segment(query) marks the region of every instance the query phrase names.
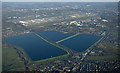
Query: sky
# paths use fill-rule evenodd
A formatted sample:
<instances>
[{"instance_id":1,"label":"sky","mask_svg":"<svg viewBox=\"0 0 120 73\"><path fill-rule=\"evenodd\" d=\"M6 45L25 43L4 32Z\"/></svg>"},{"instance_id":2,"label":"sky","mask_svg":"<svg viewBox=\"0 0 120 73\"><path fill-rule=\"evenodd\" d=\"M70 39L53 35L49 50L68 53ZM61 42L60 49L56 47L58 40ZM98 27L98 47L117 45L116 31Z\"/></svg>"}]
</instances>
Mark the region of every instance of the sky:
<instances>
[{"instance_id":1,"label":"sky","mask_svg":"<svg viewBox=\"0 0 120 73\"><path fill-rule=\"evenodd\" d=\"M120 0L0 0L3 2L116 2L120 1Z\"/></svg>"}]
</instances>

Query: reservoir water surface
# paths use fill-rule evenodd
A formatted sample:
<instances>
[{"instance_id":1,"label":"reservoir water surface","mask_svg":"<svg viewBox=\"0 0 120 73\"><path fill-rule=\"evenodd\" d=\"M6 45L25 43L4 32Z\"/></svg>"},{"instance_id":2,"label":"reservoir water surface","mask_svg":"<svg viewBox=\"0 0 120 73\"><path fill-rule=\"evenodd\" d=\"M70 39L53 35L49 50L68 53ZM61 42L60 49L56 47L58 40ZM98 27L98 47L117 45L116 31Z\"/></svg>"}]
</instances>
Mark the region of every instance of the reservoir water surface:
<instances>
[{"instance_id":1,"label":"reservoir water surface","mask_svg":"<svg viewBox=\"0 0 120 73\"><path fill-rule=\"evenodd\" d=\"M31 34L17 35L18 36L9 37L5 39L7 43L8 42L9 43L20 47L23 48L27 55L34 61L45 59L58 56L63 55L68 53L62 49L61 49L46 42L42 39L36 35L32 33Z\"/></svg>"},{"instance_id":2,"label":"reservoir water surface","mask_svg":"<svg viewBox=\"0 0 120 73\"><path fill-rule=\"evenodd\" d=\"M100 36L85 34L80 34L76 36L61 42L58 44L61 44L73 50L78 52L82 52L86 50L87 49L101 38ZM53 31L43 31L45 32L41 32L37 33L48 39L55 42L59 41L73 35L75 35L75 33L67 33L65 34L61 32Z\"/></svg>"},{"instance_id":3,"label":"reservoir water surface","mask_svg":"<svg viewBox=\"0 0 120 73\"><path fill-rule=\"evenodd\" d=\"M23 48L23 49L30 58L34 61L45 59L58 56L67 54L67 52L62 49L59 48L50 44L39 37L33 33L28 33L30 34L19 35L11 37L9 37L5 39L7 43L9 43L20 47ZM91 35L84 34L80 34L76 36L66 40L59 43L57 44L61 44L71 49L76 51L81 52L85 51L87 49L101 38L102 37ZM68 33L64 34L60 32L54 31L41 31L43 32L38 32L38 34L42 35L42 36L51 41L56 42L63 39L73 35L76 33Z\"/></svg>"}]
</instances>

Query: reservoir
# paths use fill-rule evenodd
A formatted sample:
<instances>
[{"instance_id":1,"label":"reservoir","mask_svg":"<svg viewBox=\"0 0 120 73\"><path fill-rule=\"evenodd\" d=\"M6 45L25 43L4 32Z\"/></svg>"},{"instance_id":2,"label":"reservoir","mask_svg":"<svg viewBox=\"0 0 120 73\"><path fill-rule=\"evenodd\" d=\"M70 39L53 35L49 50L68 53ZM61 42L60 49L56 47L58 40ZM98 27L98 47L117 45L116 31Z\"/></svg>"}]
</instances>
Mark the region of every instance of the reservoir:
<instances>
[{"instance_id":1,"label":"reservoir","mask_svg":"<svg viewBox=\"0 0 120 73\"><path fill-rule=\"evenodd\" d=\"M101 38L101 37L93 35L84 34L80 34L68 40L66 40L62 42L58 43L61 44L73 50L78 52L82 52L86 50L87 49Z\"/></svg>"},{"instance_id":2,"label":"reservoir","mask_svg":"<svg viewBox=\"0 0 120 73\"><path fill-rule=\"evenodd\" d=\"M48 39L49 40L56 42L63 39L73 35L76 33L64 33L56 31L45 31L43 32L39 32L37 33Z\"/></svg>"},{"instance_id":3,"label":"reservoir","mask_svg":"<svg viewBox=\"0 0 120 73\"><path fill-rule=\"evenodd\" d=\"M45 41L41 38L33 33L29 33L29 34L20 35L9 37L5 39L6 42L17 46L22 48L29 57L30 58L34 61L36 61L49 58L54 57L55 57L67 54L67 52L62 49L50 44L49 43ZM69 48L73 50L78 52L82 52L86 50L87 49L101 38L101 37L93 35L83 34L79 34L75 36L68 39L62 41L57 44L65 45L64 46ZM53 42L56 42L71 36L75 35L77 33L63 33L56 31L41 31L43 32L38 32L36 33L47 39Z\"/></svg>"},{"instance_id":4,"label":"reservoir","mask_svg":"<svg viewBox=\"0 0 120 73\"><path fill-rule=\"evenodd\" d=\"M58 56L63 55L68 53L62 49L59 48L48 43L36 35L32 33L29 34L19 35L11 37L9 37L5 39L7 43L8 42L9 43L20 47L23 48L23 49L30 58L34 61L36 61L49 58Z\"/></svg>"},{"instance_id":5,"label":"reservoir","mask_svg":"<svg viewBox=\"0 0 120 73\"><path fill-rule=\"evenodd\" d=\"M86 50L87 49L101 38L100 36L85 34L80 34L76 36L61 42L59 44L63 45L73 50L78 52L82 52ZM41 32L37 33L48 39L55 42L59 41L73 35L75 35L75 33L67 33L65 34L60 32L54 31L43 31L45 32Z\"/></svg>"}]
</instances>

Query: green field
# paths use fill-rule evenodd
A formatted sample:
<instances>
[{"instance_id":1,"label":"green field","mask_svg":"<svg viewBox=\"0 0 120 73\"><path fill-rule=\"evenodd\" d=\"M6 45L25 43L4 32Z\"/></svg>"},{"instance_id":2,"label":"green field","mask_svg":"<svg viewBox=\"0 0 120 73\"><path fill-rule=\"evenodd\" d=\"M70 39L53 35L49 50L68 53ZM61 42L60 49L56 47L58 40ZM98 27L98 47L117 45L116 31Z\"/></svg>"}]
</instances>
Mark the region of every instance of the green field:
<instances>
[{"instance_id":1,"label":"green field","mask_svg":"<svg viewBox=\"0 0 120 73\"><path fill-rule=\"evenodd\" d=\"M16 50L12 48L3 48L2 52L3 51L2 53L3 57L2 56L3 66L3 71L9 70L13 70L17 71L20 70L24 70L24 68L25 68L23 63L21 59L19 57Z\"/></svg>"},{"instance_id":2,"label":"green field","mask_svg":"<svg viewBox=\"0 0 120 73\"><path fill-rule=\"evenodd\" d=\"M84 60L86 61L90 61L91 60L95 61L100 60L111 60L118 59L118 55L114 54L107 54L103 56L86 56L88 57Z\"/></svg>"}]
</instances>

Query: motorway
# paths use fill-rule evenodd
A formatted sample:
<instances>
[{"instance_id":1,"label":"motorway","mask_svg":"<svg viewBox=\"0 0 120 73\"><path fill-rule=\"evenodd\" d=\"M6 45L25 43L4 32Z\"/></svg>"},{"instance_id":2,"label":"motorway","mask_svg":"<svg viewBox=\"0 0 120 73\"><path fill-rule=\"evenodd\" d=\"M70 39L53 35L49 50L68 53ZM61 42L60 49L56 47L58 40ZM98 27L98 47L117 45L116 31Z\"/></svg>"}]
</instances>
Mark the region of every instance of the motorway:
<instances>
[{"instance_id":1,"label":"motorway","mask_svg":"<svg viewBox=\"0 0 120 73\"><path fill-rule=\"evenodd\" d=\"M100 39L95 43L86 50L83 57L82 56L80 63L79 61L78 65L75 66L75 68L79 68L81 72L83 70L84 66L84 64L82 67L82 63L88 54L92 51L94 46L95 46L103 40L103 37ZM96 71L98 71L98 68L97 70L98 66L96 64ZM87 65L87 72L89 68ZM79 67L80 65L80 69Z\"/></svg>"},{"instance_id":2,"label":"motorway","mask_svg":"<svg viewBox=\"0 0 120 73\"><path fill-rule=\"evenodd\" d=\"M56 45L59 43L69 39L76 36L80 34L81 33L78 33L74 35L70 36L66 38L56 42L57 44L55 44L42 37L42 36L34 32L33 33L48 43L55 46L64 50L69 54L70 54L70 52L64 48L58 45ZM103 37L100 39L86 50L85 54L81 59L81 61L83 61L89 52L90 53L92 51L92 47L98 44L103 38Z\"/></svg>"},{"instance_id":3,"label":"motorway","mask_svg":"<svg viewBox=\"0 0 120 73\"><path fill-rule=\"evenodd\" d=\"M93 49L93 47L100 43L103 39L103 36L102 38L97 41L97 42L92 45L85 51L84 56L80 59L82 60L78 63L79 64L75 66L75 68L79 68L80 71L82 71L84 67L84 65L82 65L83 62L86 57ZM64 49L68 54L67 55L71 54L70 53L69 51L62 47L58 45L57 44L61 42L76 36L80 34L81 33L78 33L76 34L61 40L55 43L58 43L56 44L49 42L49 41L38 34L37 33L33 33L42 39L50 44L62 49ZM90 65L86 64L87 71L89 71L89 69ZM96 65L95 68L96 68L96 72L100 70L97 68L100 66Z\"/></svg>"}]
</instances>

